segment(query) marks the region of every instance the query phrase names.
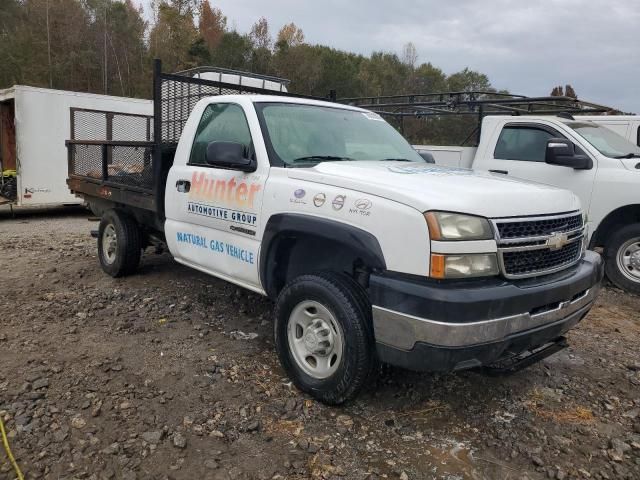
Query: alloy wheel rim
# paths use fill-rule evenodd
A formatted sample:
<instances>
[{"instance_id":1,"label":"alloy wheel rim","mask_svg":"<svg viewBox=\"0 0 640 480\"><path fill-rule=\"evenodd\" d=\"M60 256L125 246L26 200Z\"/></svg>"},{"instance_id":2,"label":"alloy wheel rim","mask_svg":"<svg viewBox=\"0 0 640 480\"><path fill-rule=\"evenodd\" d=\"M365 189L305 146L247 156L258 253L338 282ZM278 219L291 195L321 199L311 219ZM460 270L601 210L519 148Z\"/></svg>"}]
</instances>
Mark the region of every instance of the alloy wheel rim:
<instances>
[{"instance_id":1,"label":"alloy wheel rim","mask_svg":"<svg viewBox=\"0 0 640 480\"><path fill-rule=\"evenodd\" d=\"M343 354L344 342L342 329L329 309L315 301L307 300L300 303L294 307L290 315L287 327L287 336L290 351L295 362L305 373L316 379L325 379L334 374L340 365Z\"/></svg>"}]
</instances>

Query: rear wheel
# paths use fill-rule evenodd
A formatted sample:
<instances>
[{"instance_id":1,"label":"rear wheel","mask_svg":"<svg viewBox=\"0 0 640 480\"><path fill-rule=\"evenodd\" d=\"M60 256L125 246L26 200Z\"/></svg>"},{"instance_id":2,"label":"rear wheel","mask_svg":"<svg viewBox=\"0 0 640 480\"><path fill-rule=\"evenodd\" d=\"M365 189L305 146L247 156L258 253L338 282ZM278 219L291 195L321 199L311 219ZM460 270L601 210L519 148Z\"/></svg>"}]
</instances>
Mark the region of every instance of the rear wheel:
<instances>
[{"instance_id":1,"label":"rear wheel","mask_svg":"<svg viewBox=\"0 0 640 480\"><path fill-rule=\"evenodd\" d=\"M275 341L279 357L284 369L299 389L328 404L340 404L356 396L374 372L376 355L371 323L371 307L365 294L356 282L342 274L324 273L315 275L304 275L297 278L284 287L278 298L276 306Z\"/></svg>"},{"instance_id":2,"label":"rear wheel","mask_svg":"<svg viewBox=\"0 0 640 480\"><path fill-rule=\"evenodd\" d=\"M614 284L623 289L633 293L640 294L640 224L633 224L621 228L614 233L610 238L604 252L606 261L605 266L607 276Z\"/></svg>"},{"instance_id":3,"label":"rear wheel","mask_svg":"<svg viewBox=\"0 0 640 480\"><path fill-rule=\"evenodd\" d=\"M112 277L118 277L128 275L136 271L140 261L142 246L142 236L138 225L132 217L123 212L116 210L109 210L104 213L99 226L98 237L98 254L100 263L103 270Z\"/></svg>"}]
</instances>

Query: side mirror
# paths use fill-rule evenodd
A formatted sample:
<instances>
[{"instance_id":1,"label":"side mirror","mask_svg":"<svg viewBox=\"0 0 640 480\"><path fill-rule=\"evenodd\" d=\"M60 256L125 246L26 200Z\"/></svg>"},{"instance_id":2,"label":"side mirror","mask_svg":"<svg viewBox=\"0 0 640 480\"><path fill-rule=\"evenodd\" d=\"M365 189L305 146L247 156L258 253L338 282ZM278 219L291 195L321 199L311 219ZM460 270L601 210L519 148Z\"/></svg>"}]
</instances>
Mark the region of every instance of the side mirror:
<instances>
[{"instance_id":1,"label":"side mirror","mask_svg":"<svg viewBox=\"0 0 640 480\"><path fill-rule=\"evenodd\" d=\"M246 157L244 145L234 142L219 142L215 141L208 143L206 151L206 163L209 165L224 168L239 170L245 172L252 172L256 170L257 166L255 161Z\"/></svg>"},{"instance_id":2,"label":"side mirror","mask_svg":"<svg viewBox=\"0 0 640 480\"><path fill-rule=\"evenodd\" d=\"M580 154L576 154L575 149L575 145L570 140L562 138L552 138L547 141L545 156L545 162L548 164L568 167L579 170L587 170L593 168L593 162L591 158L586 155Z\"/></svg>"},{"instance_id":3,"label":"side mirror","mask_svg":"<svg viewBox=\"0 0 640 480\"><path fill-rule=\"evenodd\" d=\"M423 159L427 163L434 164L436 163L432 153L422 150L423 151L417 150L417 152Z\"/></svg>"}]
</instances>

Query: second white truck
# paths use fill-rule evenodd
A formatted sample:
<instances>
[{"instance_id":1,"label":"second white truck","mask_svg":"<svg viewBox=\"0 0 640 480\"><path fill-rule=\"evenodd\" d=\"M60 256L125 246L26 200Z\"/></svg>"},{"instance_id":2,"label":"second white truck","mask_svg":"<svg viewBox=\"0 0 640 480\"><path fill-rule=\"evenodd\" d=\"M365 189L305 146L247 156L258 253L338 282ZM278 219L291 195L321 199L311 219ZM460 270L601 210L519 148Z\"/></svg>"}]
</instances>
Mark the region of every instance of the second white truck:
<instances>
[{"instance_id":1,"label":"second white truck","mask_svg":"<svg viewBox=\"0 0 640 480\"><path fill-rule=\"evenodd\" d=\"M640 295L640 147L600 124L579 116L491 115L483 119L478 147L431 146L421 145L415 147L432 154L437 164L487 171L499 177L524 179L571 190L579 197L587 218L589 248L602 248L604 252L606 275L618 287Z\"/></svg>"},{"instance_id":2,"label":"second white truck","mask_svg":"<svg viewBox=\"0 0 640 480\"><path fill-rule=\"evenodd\" d=\"M102 270L115 277L135 272L144 247L165 244L177 262L272 298L275 304L274 340L282 366L298 388L327 403L338 404L356 395L375 373L378 360L415 370L450 371L490 365L517 370L567 346L563 334L578 323L593 307L603 273L600 255L586 250L585 222L577 196L569 191L456 168L442 168L426 163L395 129L374 113L358 108L291 95L269 95L263 90L164 73L156 63L154 141L69 141L69 187L102 215L96 244Z\"/></svg>"}]
</instances>

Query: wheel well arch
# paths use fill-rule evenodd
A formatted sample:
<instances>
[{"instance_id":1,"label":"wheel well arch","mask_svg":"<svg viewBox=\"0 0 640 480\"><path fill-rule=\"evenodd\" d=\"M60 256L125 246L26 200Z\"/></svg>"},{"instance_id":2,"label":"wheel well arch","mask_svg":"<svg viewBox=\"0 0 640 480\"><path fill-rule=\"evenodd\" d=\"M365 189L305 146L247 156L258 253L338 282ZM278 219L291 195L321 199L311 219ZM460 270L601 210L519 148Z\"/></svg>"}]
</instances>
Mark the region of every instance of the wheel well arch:
<instances>
[{"instance_id":1,"label":"wheel well arch","mask_svg":"<svg viewBox=\"0 0 640 480\"><path fill-rule=\"evenodd\" d=\"M356 227L333 220L302 214L277 214L270 218L265 229L260 254L260 278L264 289L269 297L275 298L287 282L298 275L321 270L343 272L353 275L386 268L384 257L378 241L371 233Z\"/></svg>"},{"instance_id":2,"label":"wheel well arch","mask_svg":"<svg viewBox=\"0 0 640 480\"><path fill-rule=\"evenodd\" d=\"M640 204L631 204L616 209L609 213L600 223L596 230L593 234L589 244L589 248L601 247L605 246L609 238L614 232L617 226L632 223L640 223Z\"/></svg>"}]
</instances>

